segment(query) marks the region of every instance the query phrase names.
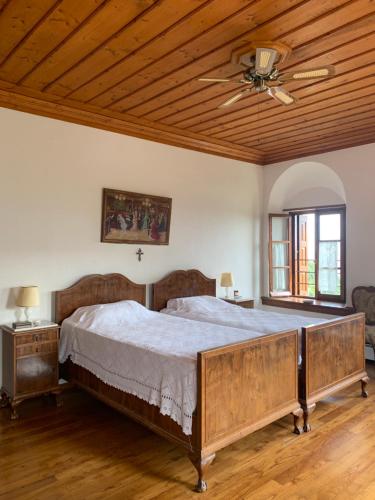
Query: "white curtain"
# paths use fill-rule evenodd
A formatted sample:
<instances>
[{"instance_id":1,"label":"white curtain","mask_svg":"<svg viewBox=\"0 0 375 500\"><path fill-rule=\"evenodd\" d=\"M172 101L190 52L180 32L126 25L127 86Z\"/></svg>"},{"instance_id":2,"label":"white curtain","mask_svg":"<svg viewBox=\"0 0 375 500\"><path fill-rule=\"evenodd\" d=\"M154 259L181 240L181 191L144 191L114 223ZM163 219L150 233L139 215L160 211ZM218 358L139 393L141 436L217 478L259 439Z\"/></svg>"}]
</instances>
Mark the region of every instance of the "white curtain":
<instances>
[{"instance_id":1,"label":"white curtain","mask_svg":"<svg viewBox=\"0 0 375 500\"><path fill-rule=\"evenodd\" d=\"M272 256L273 266L283 266L288 265L288 245L284 243L273 243L272 247ZM273 287L274 291L286 291L289 289L288 276L288 271L285 269L273 269Z\"/></svg>"}]
</instances>

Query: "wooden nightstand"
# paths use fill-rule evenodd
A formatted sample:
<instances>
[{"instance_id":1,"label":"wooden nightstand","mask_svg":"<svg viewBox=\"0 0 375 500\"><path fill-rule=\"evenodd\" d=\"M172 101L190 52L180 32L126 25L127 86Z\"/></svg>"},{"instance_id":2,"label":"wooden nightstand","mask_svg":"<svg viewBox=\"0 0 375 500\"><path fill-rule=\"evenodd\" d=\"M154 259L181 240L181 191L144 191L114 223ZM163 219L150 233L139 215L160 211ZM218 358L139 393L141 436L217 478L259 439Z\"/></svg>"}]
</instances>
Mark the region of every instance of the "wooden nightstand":
<instances>
[{"instance_id":1,"label":"wooden nightstand","mask_svg":"<svg viewBox=\"0 0 375 500\"><path fill-rule=\"evenodd\" d=\"M41 326L33 327L15 331L11 326L1 326L3 351L3 383L0 403L1 407L10 406L12 419L19 418L16 409L19 404L26 399L44 394L51 393L56 396L56 403L60 406L59 396L61 392L59 381L58 350L59 326L53 323L46 323Z\"/></svg>"},{"instance_id":2,"label":"wooden nightstand","mask_svg":"<svg viewBox=\"0 0 375 500\"><path fill-rule=\"evenodd\" d=\"M231 304L234 304L244 308L254 308L254 300L249 298L233 298L226 299L228 298L223 298L223 300Z\"/></svg>"}]
</instances>

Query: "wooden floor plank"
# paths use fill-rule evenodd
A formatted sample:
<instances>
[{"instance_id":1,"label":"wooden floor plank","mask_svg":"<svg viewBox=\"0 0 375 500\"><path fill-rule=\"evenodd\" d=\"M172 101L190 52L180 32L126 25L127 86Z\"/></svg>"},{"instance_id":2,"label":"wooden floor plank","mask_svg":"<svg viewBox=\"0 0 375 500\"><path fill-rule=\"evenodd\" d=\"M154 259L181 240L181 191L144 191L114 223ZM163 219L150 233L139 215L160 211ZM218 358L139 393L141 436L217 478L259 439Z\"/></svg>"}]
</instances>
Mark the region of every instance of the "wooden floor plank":
<instances>
[{"instance_id":1,"label":"wooden floor plank","mask_svg":"<svg viewBox=\"0 0 375 500\"><path fill-rule=\"evenodd\" d=\"M0 411L0 500L51 500L80 499L84 500L173 499L197 498L191 487L195 482L195 472L189 461L180 449L78 390L65 393L63 408L54 408L52 400L43 398L27 401L20 408L20 421L10 421L7 408ZM368 500L375 498L375 478L373 472L373 463L375 459L375 411L375 364L369 364L368 369L371 377L368 400L361 399L358 384L318 404L312 417L313 431L298 437L291 433L291 419L286 417L220 451L208 474L209 490L203 496L208 499L305 500L355 499Z\"/></svg>"}]
</instances>

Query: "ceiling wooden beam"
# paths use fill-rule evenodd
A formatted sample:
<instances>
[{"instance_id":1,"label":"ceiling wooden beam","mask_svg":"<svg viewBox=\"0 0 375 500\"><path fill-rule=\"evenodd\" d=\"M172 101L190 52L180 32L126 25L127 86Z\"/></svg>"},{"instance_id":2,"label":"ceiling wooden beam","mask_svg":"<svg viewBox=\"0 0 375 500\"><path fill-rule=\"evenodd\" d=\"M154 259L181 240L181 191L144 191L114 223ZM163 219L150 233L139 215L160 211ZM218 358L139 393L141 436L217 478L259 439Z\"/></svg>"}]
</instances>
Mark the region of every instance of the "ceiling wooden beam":
<instances>
[{"instance_id":1,"label":"ceiling wooden beam","mask_svg":"<svg viewBox=\"0 0 375 500\"><path fill-rule=\"evenodd\" d=\"M97 109L89 105L85 105L72 101L56 102L53 96L48 102L44 93L42 98L35 96L36 92L25 88L22 95L18 86L16 91L7 89L8 84L0 81L0 106L71 122L125 134L166 144L177 146L257 164L263 164L263 153L255 148L248 148L240 145L236 146L221 140L211 140L194 133L183 134L177 129L163 125L163 129L155 128L151 122L109 111Z\"/></svg>"},{"instance_id":2,"label":"ceiling wooden beam","mask_svg":"<svg viewBox=\"0 0 375 500\"><path fill-rule=\"evenodd\" d=\"M375 114L375 0L290 0L286 2L271 0L111 0L88 0L84 2L73 0L0 0L0 105L41 115L258 164L317 153L372 141ZM261 40L280 42L292 48L290 56L278 65L281 72L330 64L335 66L336 75L328 79L286 82L285 87L299 99L297 105L284 107L264 93L250 93L230 107L218 107L242 88L242 84L213 84L196 80L202 76L239 77L244 70L230 60L232 52L249 43Z\"/></svg>"}]
</instances>

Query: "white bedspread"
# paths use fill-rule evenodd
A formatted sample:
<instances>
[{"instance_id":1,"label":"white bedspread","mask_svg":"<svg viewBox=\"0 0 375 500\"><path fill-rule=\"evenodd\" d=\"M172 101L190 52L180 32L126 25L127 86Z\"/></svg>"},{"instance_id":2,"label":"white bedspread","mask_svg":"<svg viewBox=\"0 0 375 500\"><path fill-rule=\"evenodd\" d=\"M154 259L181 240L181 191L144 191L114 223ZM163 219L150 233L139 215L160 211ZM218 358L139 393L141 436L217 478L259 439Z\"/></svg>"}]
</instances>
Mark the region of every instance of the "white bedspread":
<instances>
[{"instance_id":1,"label":"white bedspread","mask_svg":"<svg viewBox=\"0 0 375 500\"><path fill-rule=\"evenodd\" d=\"M207 296L202 296L198 297L193 297L173 299L169 300L166 308L160 312L170 315L188 319L254 331L264 334L269 334L285 330L296 329L310 325L323 323L330 320L320 318L279 313L256 309L246 309L233 304L228 303L218 298Z\"/></svg>"},{"instance_id":2,"label":"white bedspread","mask_svg":"<svg viewBox=\"0 0 375 500\"><path fill-rule=\"evenodd\" d=\"M181 426L185 434L190 435L192 426L192 415L196 407L197 387L197 371L196 367L197 353L204 350L262 336L259 332L224 327L210 323L203 323L170 316L150 311L133 301L124 301L118 303L80 308L62 324L59 354L60 362L65 362L70 355L73 362L93 373L105 383L131 394L159 407L162 414L169 416Z\"/></svg>"}]
</instances>

